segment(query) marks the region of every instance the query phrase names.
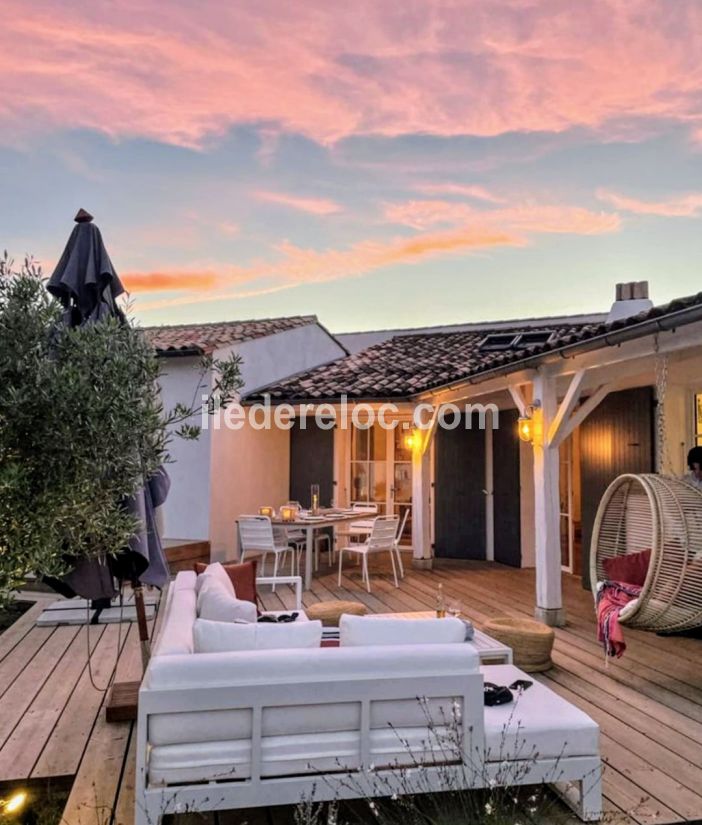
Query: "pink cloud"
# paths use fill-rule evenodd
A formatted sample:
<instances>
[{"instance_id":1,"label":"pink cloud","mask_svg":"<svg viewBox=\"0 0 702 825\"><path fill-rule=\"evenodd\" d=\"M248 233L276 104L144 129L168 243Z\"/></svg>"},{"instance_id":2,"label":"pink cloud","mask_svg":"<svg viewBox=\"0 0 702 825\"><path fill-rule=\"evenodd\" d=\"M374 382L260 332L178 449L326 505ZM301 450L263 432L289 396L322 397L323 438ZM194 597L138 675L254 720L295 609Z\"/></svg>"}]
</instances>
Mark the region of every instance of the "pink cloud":
<instances>
[{"instance_id":1,"label":"pink cloud","mask_svg":"<svg viewBox=\"0 0 702 825\"><path fill-rule=\"evenodd\" d=\"M627 122L645 124L664 119L687 124L694 134L702 126L702 4L695 0L603 0L595 4L545 0L538 3L431 0L411 6L366 0L342 6L319 0L291 4L282 0L242 0L234 5L207 0L192 4L146 4L138 0L114 3L76 4L63 0L5 0L0 68L4 83L0 109L4 140L18 140L53 129L92 128L115 138L137 136L197 148L237 124L258 124L273 134L282 129L328 143L350 135L371 134L390 136L411 133L490 136L510 132L560 132L575 126L596 128Z\"/></svg>"},{"instance_id":2,"label":"pink cloud","mask_svg":"<svg viewBox=\"0 0 702 825\"><path fill-rule=\"evenodd\" d=\"M123 283L128 292L132 293L147 292L179 291L202 291L211 290L222 284L222 276L213 271L174 270L169 271L127 272L120 276Z\"/></svg>"},{"instance_id":3,"label":"pink cloud","mask_svg":"<svg viewBox=\"0 0 702 825\"><path fill-rule=\"evenodd\" d=\"M265 191L260 191L254 194L258 200L276 204L293 209L306 212L317 215L328 215L340 212L342 209L341 205L329 199L324 198L304 197L281 193Z\"/></svg>"},{"instance_id":4,"label":"pink cloud","mask_svg":"<svg viewBox=\"0 0 702 825\"><path fill-rule=\"evenodd\" d=\"M599 199L609 203L621 210L639 214L651 215L667 217L695 217L702 214L702 193L692 193L660 201L643 200L600 189L597 194Z\"/></svg>"},{"instance_id":5,"label":"pink cloud","mask_svg":"<svg viewBox=\"0 0 702 825\"><path fill-rule=\"evenodd\" d=\"M415 186L415 190L427 195L441 195L465 197L496 204L505 202L504 198L493 193L484 187L479 185L472 185L449 183L438 183L434 184L428 183Z\"/></svg>"},{"instance_id":6,"label":"pink cloud","mask_svg":"<svg viewBox=\"0 0 702 825\"><path fill-rule=\"evenodd\" d=\"M488 210L479 210L470 204L462 202L435 200L412 200L402 203L386 204L384 211L385 218L390 222L404 225L423 230L435 225L478 224L485 226L500 226L506 231L525 233L561 233L590 235L618 231L620 224L619 216L614 213L590 211L584 208L566 205L536 204L525 204Z\"/></svg>"},{"instance_id":7,"label":"pink cloud","mask_svg":"<svg viewBox=\"0 0 702 825\"><path fill-rule=\"evenodd\" d=\"M385 205L386 220L422 230L409 237L397 237L386 240L362 240L346 248L317 250L302 247L287 241L276 246L277 260L257 261L245 266L208 265L196 270L175 269L156 272L131 272L124 279L132 292L180 291L185 295L148 301L139 305L140 310L235 299L272 293L307 283L321 283L363 276L390 266L413 264L445 256L464 254L492 248L527 245L531 234L558 233L597 234L616 231L620 224L618 214L592 211L574 206L529 204L480 211L467 203L451 201L410 201L406 203ZM436 229L441 224L448 225L445 229Z\"/></svg>"},{"instance_id":8,"label":"pink cloud","mask_svg":"<svg viewBox=\"0 0 702 825\"><path fill-rule=\"evenodd\" d=\"M524 245L524 238L493 228L463 227L444 232L427 233L384 241L362 241L343 249L314 250L286 242L277 246L278 260L271 262L256 262L248 266L223 266L214 271L193 272L176 269L169 272L133 272L124 277L129 289L134 292L151 292L168 289L188 292L182 297L139 303L139 311L183 304L210 302L270 293L307 283L320 283L361 276L392 265L417 263L432 258L498 247Z\"/></svg>"}]
</instances>

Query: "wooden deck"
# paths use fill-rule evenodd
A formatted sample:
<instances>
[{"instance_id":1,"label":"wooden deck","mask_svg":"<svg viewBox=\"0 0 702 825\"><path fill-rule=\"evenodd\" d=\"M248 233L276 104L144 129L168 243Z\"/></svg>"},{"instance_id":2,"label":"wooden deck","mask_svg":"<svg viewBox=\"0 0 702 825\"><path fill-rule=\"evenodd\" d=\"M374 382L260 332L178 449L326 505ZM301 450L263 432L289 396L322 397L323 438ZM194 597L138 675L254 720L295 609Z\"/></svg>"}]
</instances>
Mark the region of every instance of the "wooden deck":
<instances>
[{"instance_id":1,"label":"wooden deck","mask_svg":"<svg viewBox=\"0 0 702 825\"><path fill-rule=\"evenodd\" d=\"M595 638L591 597L574 577L565 577L564 584L569 625L557 633L553 669L537 678L590 714L601 725L606 807L610 821L640 823L670 823L702 819L702 640L687 638L664 638L635 631L627 631L628 649L624 659L606 664ZM135 625L90 627L35 628L38 604L0 637L0 786L56 778L73 783L64 815L64 825L129 825L133 822L134 732L132 723L109 725L104 721L104 693L92 686L86 662L88 640L93 651L93 677L99 688L106 684L119 649L118 680L137 678L141 668ZM362 600L374 613L431 609L439 581L448 597L461 599L465 613L478 625L495 615L532 615L534 573L487 564L453 565L446 563L431 571L409 571L398 591L385 575L372 575L372 595L361 588L359 568L349 567L340 590L332 572L323 572L304 596L305 604L336 598ZM289 811L275 810L226 814L196 819L226 825L246 821L251 825L275 825L290 820ZM282 588L277 595L264 595L267 608L292 607L292 595Z\"/></svg>"}]
</instances>

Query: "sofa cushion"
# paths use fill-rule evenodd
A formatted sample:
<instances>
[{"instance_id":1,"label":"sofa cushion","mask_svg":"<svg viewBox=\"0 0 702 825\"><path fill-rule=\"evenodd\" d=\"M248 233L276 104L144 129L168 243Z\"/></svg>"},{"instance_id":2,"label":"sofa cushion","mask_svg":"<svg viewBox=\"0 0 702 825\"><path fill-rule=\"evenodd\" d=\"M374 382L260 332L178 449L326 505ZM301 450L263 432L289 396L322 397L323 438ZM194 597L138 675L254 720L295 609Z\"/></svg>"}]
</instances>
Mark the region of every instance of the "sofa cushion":
<instances>
[{"instance_id":1,"label":"sofa cushion","mask_svg":"<svg viewBox=\"0 0 702 825\"><path fill-rule=\"evenodd\" d=\"M230 582L225 587L218 577L211 576L205 578L200 588L197 598L197 613L200 618L217 622L257 622L257 610L255 604L236 598Z\"/></svg>"},{"instance_id":2,"label":"sofa cushion","mask_svg":"<svg viewBox=\"0 0 702 825\"><path fill-rule=\"evenodd\" d=\"M258 604L258 597L256 583L257 559L253 559L239 564L228 564L220 565L225 571L231 582L238 598L253 602L254 604ZM195 562L194 569L196 574L201 575L208 569L209 565L199 562Z\"/></svg>"},{"instance_id":3,"label":"sofa cushion","mask_svg":"<svg viewBox=\"0 0 702 825\"><path fill-rule=\"evenodd\" d=\"M279 624L267 623L237 624L215 621L208 621L202 618L197 618L193 631L195 653L217 653L239 651L270 650L309 648L319 648L322 634L322 622L296 622Z\"/></svg>"},{"instance_id":4,"label":"sofa cushion","mask_svg":"<svg viewBox=\"0 0 702 825\"><path fill-rule=\"evenodd\" d=\"M651 549L605 559L603 559L603 567L608 579L613 581L631 584L642 587L645 582L651 556Z\"/></svg>"},{"instance_id":5,"label":"sofa cushion","mask_svg":"<svg viewBox=\"0 0 702 825\"><path fill-rule=\"evenodd\" d=\"M456 618L434 619L396 619L387 617L357 616L346 614L340 618L340 647L357 646L388 646L426 644L444 644L465 642L466 628L463 622Z\"/></svg>"},{"instance_id":6,"label":"sofa cushion","mask_svg":"<svg viewBox=\"0 0 702 825\"><path fill-rule=\"evenodd\" d=\"M205 571L196 577L196 591L198 595L205 582L213 579L220 582L224 588L234 596L236 595L234 587L222 564L218 562L208 565Z\"/></svg>"},{"instance_id":7,"label":"sofa cushion","mask_svg":"<svg viewBox=\"0 0 702 825\"><path fill-rule=\"evenodd\" d=\"M500 685L508 685L518 679L533 681L532 686L520 693L515 693L515 702L485 708L485 741L488 761L512 761L517 759L569 757L599 755L599 726L585 713L528 674L511 665L492 665L480 667L485 680Z\"/></svg>"},{"instance_id":8,"label":"sofa cushion","mask_svg":"<svg viewBox=\"0 0 702 825\"><path fill-rule=\"evenodd\" d=\"M454 676L478 672L479 661L477 652L468 645L445 645L427 645L384 647L278 650L274 653L266 650L252 650L234 654L226 653L204 653L197 656L171 656L152 659L143 683L144 687L158 689L196 687L207 685L303 684L358 679L422 677L429 673L436 676ZM241 625L229 625L232 630L247 631L249 627Z\"/></svg>"},{"instance_id":9,"label":"sofa cushion","mask_svg":"<svg viewBox=\"0 0 702 825\"><path fill-rule=\"evenodd\" d=\"M357 768L360 762L360 736L357 730L333 733L272 736L264 736L262 740L261 773L262 777L271 777L329 772ZM251 745L250 740L231 741L159 746L151 748L149 760L149 782L153 784L190 782L248 778L250 774ZM370 736L370 756L376 768L400 765L411 766L452 761L453 754L432 744L436 741L427 727L372 730Z\"/></svg>"},{"instance_id":10,"label":"sofa cushion","mask_svg":"<svg viewBox=\"0 0 702 825\"><path fill-rule=\"evenodd\" d=\"M176 586L173 592L169 594L166 607L166 614L155 644L152 657L167 656L193 653L193 627L196 617L196 597L195 590L183 587L179 590Z\"/></svg>"}]
</instances>

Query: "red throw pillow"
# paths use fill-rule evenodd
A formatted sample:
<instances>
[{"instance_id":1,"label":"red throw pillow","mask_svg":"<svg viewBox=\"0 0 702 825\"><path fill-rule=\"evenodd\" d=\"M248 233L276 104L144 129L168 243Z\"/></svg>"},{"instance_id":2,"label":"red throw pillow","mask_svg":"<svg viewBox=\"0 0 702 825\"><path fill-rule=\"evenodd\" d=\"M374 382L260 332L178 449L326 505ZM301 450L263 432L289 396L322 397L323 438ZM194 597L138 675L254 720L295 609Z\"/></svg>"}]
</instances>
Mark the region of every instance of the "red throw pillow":
<instances>
[{"instance_id":1,"label":"red throw pillow","mask_svg":"<svg viewBox=\"0 0 702 825\"><path fill-rule=\"evenodd\" d=\"M243 600L252 602L258 605L258 598L256 586L256 570L257 560L253 559L242 564L222 564L229 577L234 587L237 598ZM205 571L208 565L197 561L194 565L195 572L199 575Z\"/></svg>"},{"instance_id":2,"label":"red throw pillow","mask_svg":"<svg viewBox=\"0 0 702 825\"><path fill-rule=\"evenodd\" d=\"M602 565L609 580L630 584L642 587L645 581L651 555L651 550L647 549L642 551L625 555L605 559Z\"/></svg>"}]
</instances>

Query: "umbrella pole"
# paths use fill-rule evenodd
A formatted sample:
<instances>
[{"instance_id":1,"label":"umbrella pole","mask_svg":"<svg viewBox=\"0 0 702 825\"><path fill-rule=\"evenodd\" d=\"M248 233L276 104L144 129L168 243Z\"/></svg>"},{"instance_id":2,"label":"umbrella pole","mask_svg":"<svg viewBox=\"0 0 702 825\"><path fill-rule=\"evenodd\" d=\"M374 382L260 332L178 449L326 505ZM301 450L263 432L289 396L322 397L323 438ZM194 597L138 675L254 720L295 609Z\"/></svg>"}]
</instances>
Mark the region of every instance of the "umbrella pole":
<instances>
[{"instance_id":1,"label":"umbrella pole","mask_svg":"<svg viewBox=\"0 0 702 825\"><path fill-rule=\"evenodd\" d=\"M139 635L143 670L145 671L150 658L150 644L143 593L143 587L139 581L132 582Z\"/></svg>"}]
</instances>

